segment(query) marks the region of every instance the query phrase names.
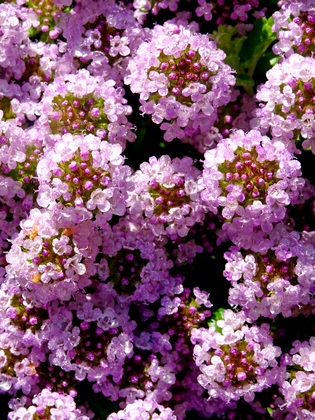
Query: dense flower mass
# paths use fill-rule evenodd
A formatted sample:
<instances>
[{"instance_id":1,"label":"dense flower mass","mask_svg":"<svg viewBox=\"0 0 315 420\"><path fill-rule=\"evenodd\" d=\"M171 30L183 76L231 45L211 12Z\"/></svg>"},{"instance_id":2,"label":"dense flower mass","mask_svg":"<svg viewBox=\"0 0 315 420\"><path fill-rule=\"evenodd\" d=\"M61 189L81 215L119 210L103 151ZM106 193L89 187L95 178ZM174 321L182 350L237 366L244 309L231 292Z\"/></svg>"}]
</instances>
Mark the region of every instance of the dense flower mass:
<instances>
[{"instance_id":1,"label":"dense flower mass","mask_svg":"<svg viewBox=\"0 0 315 420\"><path fill-rule=\"evenodd\" d=\"M222 50L217 49L215 44L208 36L195 33L190 29L175 24L168 26L155 26L150 35L150 41L142 43L137 50L134 58L130 60L124 82L129 85L132 92L140 94L140 111L152 116L152 121L160 125L165 132L164 139L169 142L175 138L183 138L185 134L190 135L200 133L204 136L211 127L215 119L217 108L229 102L230 96L230 87L234 85L235 81L231 68L224 63L225 55Z\"/></svg>"},{"instance_id":2,"label":"dense flower mass","mask_svg":"<svg viewBox=\"0 0 315 420\"><path fill-rule=\"evenodd\" d=\"M194 0L32 0L0 1L0 417L15 420L186 420L190 419L267 420L310 420L315 418L315 342L315 221L315 133L314 114L315 92L315 0Z\"/></svg>"},{"instance_id":3,"label":"dense flower mass","mask_svg":"<svg viewBox=\"0 0 315 420\"><path fill-rule=\"evenodd\" d=\"M290 351L290 354L283 355L283 365L286 369L286 375L280 386L280 390L287 402L287 409L300 419L305 419L312 418L314 413L314 360L314 339L313 337L307 342L301 342L297 340L293 343L293 347Z\"/></svg>"},{"instance_id":4,"label":"dense flower mass","mask_svg":"<svg viewBox=\"0 0 315 420\"><path fill-rule=\"evenodd\" d=\"M135 136L132 130L132 124L128 122L127 117L131 112L131 108L123 97L124 90L115 88L115 80L109 80L105 82L99 77L92 77L87 70L81 69L76 75L72 74L62 77L57 78L48 86L38 107L38 113L40 113L40 117L37 122L40 127L47 127L48 133L60 135L68 133L73 134L93 134L104 140L114 143L118 143L125 147L126 140L133 141Z\"/></svg>"},{"instance_id":5,"label":"dense flower mass","mask_svg":"<svg viewBox=\"0 0 315 420\"><path fill-rule=\"evenodd\" d=\"M303 56L313 56L315 49L314 41L315 19L315 2L311 0L303 1L286 2L282 5L281 9L273 14L274 24L273 28L277 35L278 41L273 47L274 53L279 54L284 53L286 57L295 52Z\"/></svg>"},{"instance_id":6,"label":"dense flower mass","mask_svg":"<svg viewBox=\"0 0 315 420\"><path fill-rule=\"evenodd\" d=\"M192 341L195 345L194 352L196 363L200 370L198 381L208 392L210 397L219 397L226 401L237 400L243 396L248 401L253 401L254 393L272 385L277 381L278 371L276 359L280 354L280 348L273 345L267 324L263 324L259 327L245 325L245 315L241 313L236 314L229 309L223 313L223 319L217 322L218 332L215 326L211 326L207 329L192 330Z\"/></svg>"},{"instance_id":7,"label":"dense flower mass","mask_svg":"<svg viewBox=\"0 0 315 420\"><path fill-rule=\"evenodd\" d=\"M240 129L231 134L229 138L222 140L215 149L208 150L205 154L203 177L206 188L200 195L212 211L217 212L219 207L223 207L222 215L226 221L223 226L227 231L231 240L238 236L239 224L243 223L250 233L250 228L259 227L266 232L270 232L275 224L284 219L287 205L295 203L299 195L303 182L301 175L299 162L294 159L294 155L287 150L284 143L276 140L272 141L266 136L262 136L259 131L253 130L245 133Z\"/></svg>"},{"instance_id":8,"label":"dense flower mass","mask_svg":"<svg viewBox=\"0 0 315 420\"><path fill-rule=\"evenodd\" d=\"M308 304L314 291L313 274L313 267L314 249L311 243L302 239L296 231L288 232L283 225L278 224L268 239L268 251L254 252L240 250L235 247L225 254L227 262L224 273L225 277L231 282L232 287L229 293L229 303L241 307L249 318L256 320L261 316L273 318L280 313L285 317L291 316L293 308Z\"/></svg>"},{"instance_id":9,"label":"dense flower mass","mask_svg":"<svg viewBox=\"0 0 315 420\"><path fill-rule=\"evenodd\" d=\"M95 269L93 263L97 253L100 240L95 234L96 229L92 221L88 220L79 224L74 222L74 213L62 216L55 212L47 210L32 209L29 217L21 223L21 231L15 238L7 258L8 266L7 270L8 276L17 281L21 285L27 286L34 302L38 300L45 303L56 298L68 300L74 292L90 283L89 277L94 273ZM18 259L19 265L15 265Z\"/></svg>"},{"instance_id":10,"label":"dense flower mass","mask_svg":"<svg viewBox=\"0 0 315 420\"><path fill-rule=\"evenodd\" d=\"M48 418L55 420L62 418L72 420L78 419L85 420L89 420L89 416L83 414L80 408L77 408L73 396L68 395L55 392L51 392L45 388L42 392L32 399L26 397L22 397L21 400L16 399L16 400L10 402L10 407L12 411L9 415L8 420L20 420L28 418L37 418L41 419Z\"/></svg>"},{"instance_id":11,"label":"dense flower mass","mask_svg":"<svg viewBox=\"0 0 315 420\"><path fill-rule=\"evenodd\" d=\"M182 159L176 158L172 161L168 155L164 155L158 159L153 157L147 162L142 163L139 170L135 172L131 180L135 185L135 189L131 191L127 201L127 205L131 216L136 219L144 215L144 223L148 223L157 235L168 235L171 237L177 234L181 237L186 236L189 229L197 222L203 221L206 208L200 203L200 194L203 188L200 171L193 165L193 161L188 156Z\"/></svg>"},{"instance_id":12,"label":"dense flower mass","mask_svg":"<svg viewBox=\"0 0 315 420\"><path fill-rule=\"evenodd\" d=\"M273 137L291 140L302 140L304 149L310 147L314 148L314 135L315 131L313 110L314 106L315 80L314 66L315 62L313 57L305 57L298 54L292 54L289 58L276 65L267 72L267 82L259 87L256 97L260 105L256 112L257 119L253 119L253 126L258 127L264 132L270 131Z\"/></svg>"},{"instance_id":13,"label":"dense flower mass","mask_svg":"<svg viewBox=\"0 0 315 420\"><path fill-rule=\"evenodd\" d=\"M121 145L107 143L92 135L82 136L74 136L66 133L55 146L49 150L38 163L37 170L39 184L37 201L40 206L46 208L57 202L65 206L80 209L89 213L95 213L99 211L107 215L109 220L113 214L123 215L125 211L125 204L127 197L127 192L131 187L132 183L128 179L131 174L130 168L123 165L124 160L121 154L122 150Z\"/></svg>"},{"instance_id":14,"label":"dense flower mass","mask_svg":"<svg viewBox=\"0 0 315 420\"><path fill-rule=\"evenodd\" d=\"M94 75L109 79L114 77L116 82L120 85L125 73L130 57L145 37L145 31L136 20L132 10L121 3L116 2L112 0L102 1L103 0L95 1L84 0L75 5L69 14L64 17L63 21L63 35L67 41L67 45L77 64L82 68L86 68Z\"/></svg>"}]
</instances>

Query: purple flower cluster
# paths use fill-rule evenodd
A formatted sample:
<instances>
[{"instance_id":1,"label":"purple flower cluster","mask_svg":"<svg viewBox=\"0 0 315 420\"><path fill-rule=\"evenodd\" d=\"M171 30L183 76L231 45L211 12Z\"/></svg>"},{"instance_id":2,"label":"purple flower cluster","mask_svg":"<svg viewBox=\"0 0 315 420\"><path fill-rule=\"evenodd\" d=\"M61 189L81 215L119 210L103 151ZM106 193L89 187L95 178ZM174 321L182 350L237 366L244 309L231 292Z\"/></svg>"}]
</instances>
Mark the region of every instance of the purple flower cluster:
<instances>
[{"instance_id":1,"label":"purple flower cluster","mask_svg":"<svg viewBox=\"0 0 315 420\"><path fill-rule=\"evenodd\" d=\"M217 108L228 103L231 95L230 88L234 85L235 81L231 68L224 63L225 54L205 35L195 33L195 27L185 27L176 23L162 26L156 25L150 35L149 41L143 42L136 51L135 55L129 62L124 82L131 87L131 91L140 95L140 111L151 116L153 122L161 125L161 129L165 130L164 139L171 142L175 137L181 139L186 135L191 136L199 133L205 135L211 128L216 117Z\"/></svg>"},{"instance_id":2,"label":"purple flower cluster","mask_svg":"<svg viewBox=\"0 0 315 420\"><path fill-rule=\"evenodd\" d=\"M280 391L283 395L287 404L286 409L301 419L307 419L313 417L314 397L314 377L315 373L314 366L314 336L307 342L295 341L289 354L282 355L282 365L286 368L287 372L280 386Z\"/></svg>"},{"instance_id":3,"label":"purple flower cluster","mask_svg":"<svg viewBox=\"0 0 315 420\"><path fill-rule=\"evenodd\" d=\"M274 22L274 30L277 34L278 42L273 47L275 53L279 54L283 53L287 57L295 52L300 54L303 56L311 56L315 49L314 42L315 5L313 0L304 1L284 2L281 8L273 14Z\"/></svg>"},{"instance_id":4,"label":"purple flower cluster","mask_svg":"<svg viewBox=\"0 0 315 420\"><path fill-rule=\"evenodd\" d=\"M281 353L281 349L272 343L272 338L269 333L269 325L263 323L260 327L247 325L245 316L242 312L236 313L231 310L226 310L223 315L223 319L218 321L216 326L211 326L207 329L201 328L192 330L191 340L194 345L194 351L195 361L200 370L198 381L208 392L211 398L220 398L225 401L236 400L243 396L246 401L253 401L254 393L272 385L276 383L279 372L276 359ZM221 330L216 332L216 327Z\"/></svg>"},{"instance_id":5,"label":"purple flower cluster","mask_svg":"<svg viewBox=\"0 0 315 420\"><path fill-rule=\"evenodd\" d=\"M242 242L243 236L251 235L254 230L260 229L264 232L270 232L274 226L285 218L287 206L296 202L304 182L301 176L300 163L294 159L294 155L287 150L285 143L275 140L271 141L269 137L262 135L259 131L253 130L245 133L241 130L236 130L227 139L223 139L215 148L205 152L205 156L203 176L205 187L201 194L202 198L207 204L211 211L217 212L219 207L223 207L222 214L224 218L223 228L230 239L237 244ZM242 232L240 235L240 227L242 227Z\"/></svg>"},{"instance_id":6,"label":"purple flower cluster","mask_svg":"<svg viewBox=\"0 0 315 420\"><path fill-rule=\"evenodd\" d=\"M249 318L255 320L262 316L273 318L280 313L285 317L292 316L292 309L309 303L314 289L314 248L310 241L302 239L298 232L288 231L285 225L277 224L274 230L265 238L267 247L259 252L241 250L235 247L225 254L226 263L224 275L231 283L232 287L229 292L229 304L241 306Z\"/></svg>"},{"instance_id":7,"label":"purple flower cluster","mask_svg":"<svg viewBox=\"0 0 315 420\"><path fill-rule=\"evenodd\" d=\"M315 74L314 43L315 1L262 2L254 0L212 1L183 2L178 0L77 0L20 0L0 3L0 407L5 400L7 420L136 420L141 419L184 420L189 413L198 418L237 418L312 419L315 415L315 333L313 324L315 313L315 189L312 174L308 175L305 160L315 157ZM255 67L268 48L258 42L266 43L273 57L263 80L256 76ZM272 34L267 43L267 25Z\"/></svg>"},{"instance_id":8,"label":"purple flower cluster","mask_svg":"<svg viewBox=\"0 0 315 420\"><path fill-rule=\"evenodd\" d=\"M62 419L77 420L90 420L90 416L84 414L84 409L77 408L74 400L72 396L49 391L48 389L45 389L31 400L24 396L20 399L15 399L10 402L10 407L13 411L8 415L8 420L24 420L27 418L48 418L52 420Z\"/></svg>"},{"instance_id":9,"label":"purple flower cluster","mask_svg":"<svg viewBox=\"0 0 315 420\"><path fill-rule=\"evenodd\" d=\"M275 66L267 72L267 82L261 86L256 96L257 100L261 102L256 112L256 119L253 120L252 126L260 127L263 132L270 132L276 138L280 137L289 140L299 137L303 140L303 148L312 147L314 150L314 134L315 130L314 115L314 85L315 81L314 66L315 62L313 57L309 56L305 57L295 53L285 60Z\"/></svg>"},{"instance_id":10,"label":"purple flower cluster","mask_svg":"<svg viewBox=\"0 0 315 420\"><path fill-rule=\"evenodd\" d=\"M148 163L145 162L140 165L140 169L131 176L131 180L134 184L134 188L130 193L127 201L127 205L131 216L136 220L144 216L144 224L149 223L151 229L159 236L166 235L171 238L177 235L181 237L185 237L190 229L195 223L203 221L207 208L202 204L200 196L203 189L203 185L201 173L193 164L192 158L186 157L182 159L176 158L172 161L168 155L163 155L158 159L155 157L151 157Z\"/></svg>"}]
</instances>

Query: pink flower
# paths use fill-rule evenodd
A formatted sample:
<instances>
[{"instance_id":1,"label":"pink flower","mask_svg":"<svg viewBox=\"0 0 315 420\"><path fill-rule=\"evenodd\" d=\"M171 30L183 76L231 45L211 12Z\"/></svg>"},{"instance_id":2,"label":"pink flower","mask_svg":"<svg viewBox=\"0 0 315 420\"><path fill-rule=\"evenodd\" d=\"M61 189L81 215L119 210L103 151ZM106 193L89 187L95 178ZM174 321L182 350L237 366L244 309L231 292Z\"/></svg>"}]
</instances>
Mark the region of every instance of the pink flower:
<instances>
[{"instance_id":1,"label":"pink flower","mask_svg":"<svg viewBox=\"0 0 315 420\"><path fill-rule=\"evenodd\" d=\"M208 36L195 33L183 26L174 24L162 26L156 25L151 32L150 40L141 44L134 57L129 62L124 82L129 85L132 91L140 95L140 110L152 116L152 120L158 124L164 121L160 128L166 131L164 137L167 142L176 138L182 138L186 132L186 128L190 127L197 133L205 134L211 128L216 117L216 109L230 101L230 87L234 85L235 81L231 68L224 63L225 54L217 48L214 42L209 40ZM174 114L170 115L170 104ZM205 124L204 116L208 122Z\"/></svg>"},{"instance_id":2,"label":"pink flower","mask_svg":"<svg viewBox=\"0 0 315 420\"><path fill-rule=\"evenodd\" d=\"M300 164L280 141L272 141L266 136L262 136L259 131L252 130L245 134L242 130L236 130L227 139L223 139L215 149L209 150L205 154L203 177L206 189L200 195L211 211L217 212L219 207L223 207L222 214L226 221L224 227L230 236L231 240L234 240L234 235L238 235L236 226L237 222L258 227L267 232L272 230L273 224L284 219L286 206L297 201L304 182L301 177Z\"/></svg>"}]
</instances>

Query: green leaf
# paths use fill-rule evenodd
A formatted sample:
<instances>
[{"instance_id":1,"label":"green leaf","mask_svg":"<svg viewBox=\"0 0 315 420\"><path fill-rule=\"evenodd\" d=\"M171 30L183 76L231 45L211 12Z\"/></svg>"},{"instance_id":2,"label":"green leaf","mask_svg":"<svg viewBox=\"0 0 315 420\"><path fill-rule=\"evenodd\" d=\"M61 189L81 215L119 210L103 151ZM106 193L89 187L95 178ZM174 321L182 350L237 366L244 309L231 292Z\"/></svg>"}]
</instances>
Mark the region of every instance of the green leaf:
<instances>
[{"instance_id":1,"label":"green leaf","mask_svg":"<svg viewBox=\"0 0 315 420\"><path fill-rule=\"evenodd\" d=\"M228 25L226 26L220 25L217 30L210 35L217 43L218 48L222 49L226 53L225 63L229 65L236 71L236 86L242 86L248 94L253 94L253 89L256 83L253 76L259 60L259 67L262 66L266 71L272 67L276 61L276 57L272 52L268 50L276 39L276 34L272 31L273 19L262 18L255 21L253 30L242 36L239 35L237 27Z\"/></svg>"},{"instance_id":2,"label":"green leaf","mask_svg":"<svg viewBox=\"0 0 315 420\"><path fill-rule=\"evenodd\" d=\"M222 331L223 330L219 327L218 327L217 323L219 320L223 320L224 313L226 309L222 308L220 308L218 309L212 313L211 317L208 323L208 327L213 326L217 332L221 333Z\"/></svg>"},{"instance_id":3,"label":"green leaf","mask_svg":"<svg viewBox=\"0 0 315 420\"><path fill-rule=\"evenodd\" d=\"M218 30L212 33L211 36L217 43L218 48L222 49L226 53L225 63L229 65L238 72L242 71L243 66L240 61L240 53L247 38L246 36L239 36L237 28L233 26L227 25L219 25Z\"/></svg>"},{"instance_id":4,"label":"green leaf","mask_svg":"<svg viewBox=\"0 0 315 420\"><path fill-rule=\"evenodd\" d=\"M245 89L249 87L250 88L254 87L255 82L254 81L252 77L245 73L241 74L238 74L236 77L236 85L241 86L243 86Z\"/></svg>"},{"instance_id":5,"label":"green leaf","mask_svg":"<svg viewBox=\"0 0 315 420\"><path fill-rule=\"evenodd\" d=\"M273 20L271 16L269 19L263 18L256 20L253 31L249 32L248 36L240 52L240 58L242 62L245 69L247 69L247 73L251 76L253 76L256 66L258 61L276 39L276 34L272 30Z\"/></svg>"}]
</instances>

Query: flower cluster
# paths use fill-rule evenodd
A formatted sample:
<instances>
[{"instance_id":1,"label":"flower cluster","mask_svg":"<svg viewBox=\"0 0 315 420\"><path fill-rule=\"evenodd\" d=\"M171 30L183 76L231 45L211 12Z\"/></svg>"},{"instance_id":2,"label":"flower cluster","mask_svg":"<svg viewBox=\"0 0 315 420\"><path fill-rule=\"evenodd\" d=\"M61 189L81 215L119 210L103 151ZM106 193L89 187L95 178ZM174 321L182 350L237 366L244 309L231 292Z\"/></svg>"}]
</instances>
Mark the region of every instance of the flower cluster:
<instances>
[{"instance_id":1,"label":"flower cluster","mask_svg":"<svg viewBox=\"0 0 315 420\"><path fill-rule=\"evenodd\" d=\"M239 235L239 225L246 226L247 232L243 232L245 235L258 226L265 232L270 232L275 224L283 220L286 213L286 207L290 204L294 204L298 197L304 182L301 177L300 164L294 159L294 155L288 151L283 142L274 140L273 142L266 136L255 130L245 133L241 130L237 130L226 139L222 140L215 149L208 150L205 154L203 177L206 189L200 195L212 211L217 212L219 206L223 207L222 215L226 221L223 225L232 241Z\"/></svg>"},{"instance_id":2,"label":"flower cluster","mask_svg":"<svg viewBox=\"0 0 315 420\"><path fill-rule=\"evenodd\" d=\"M248 317L255 320L261 316L275 318L280 312L284 317L291 316L293 308L308 304L314 291L314 280L313 271L314 249L311 243L302 239L297 231L287 232L283 225L278 224L268 239L268 251L256 252L240 250L235 247L225 254L227 262L224 273L225 277L231 282L232 287L229 292L229 303L241 307Z\"/></svg>"},{"instance_id":3,"label":"flower cluster","mask_svg":"<svg viewBox=\"0 0 315 420\"><path fill-rule=\"evenodd\" d=\"M88 220L81 223L75 223L73 219L73 213L69 215L61 216L56 212L37 209L32 209L29 217L21 223L21 231L14 239L10 250L7 256L7 275L13 279L18 279L18 283L28 288L33 301L38 301L44 303L55 299L68 300L75 291L90 284L89 277L96 271L93 262L98 251L99 239L95 234L96 229L92 221ZM18 266L15 261L19 261Z\"/></svg>"},{"instance_id":4,"label":"flower cluster","mask_svg":"<svg viewBox=\"0 0 315 420\"><path fill-rule=\"evenodd\" d=\"M252 401L255 393L276 383L279 369L274 358L280 355L281 349L272 344L272 339L269 333L269 325L263 323L260 328L253 326L248 326L245 321L245 315L241 313L235 313L229 309L223 312L223 319L217 321L215 326L211 326L207 329L200 328L192 330L192 342L194 346L195 361L201 372L198 378L199 383L208 391L210 397L221 398L226 401L237 400L243 395L246 401Z\"/></svg>"},{"instance_id":5,"label":"flower cluster","mask_svg":"<svg viewBox=\"0 0 315 420\"><path fill-rule=\"evenodd\" d=\"M76 408L76 404L72 396L68 395L63 395L56 392L51 392L47 389L44 389L41 393L37 395L31 400L27 397L23 397L10 402L10 407L12 410L8 417L8 420L20 420L28 418L36 418L43 419L48 418L52 420L56 420L62 418L66 418L70 420L80 419L81 420L90 420L90 417L84 414L84 412L80 408Z\"/></svg>"},{"instance_id":6,"label":"flower cluster","mask_svg":"<svg viewBox=\"0 0 315 420\"><path fill-rule=\"evenodd\" d=\"M100 77L92 77L87 70L83 69L76 74L72 74L55 78L54 82L49 85L45 91L36 111L41 115L37 122L40 129L47 128L48 132L59 136L67 133L74 134L93 134L103 140L106 140L112 143L118 143L125 147L126 140L133 141L136 135L131 131L132 125L127 121L127 117L131 112L131 108L123 97L124 90L115 88L115 81L110 79L104 82Z\"/></svg>"},{"instance_id":7,"label":"flower cluster","mask_svg":"<svg viewBox=\"0 0 315 420\"><path fill-rule=\"evenodd\" d=\"M127 182L131 172L129 167L123 165L122 149L120 145L107 143L92 135L82 136L74 136L66 133L55 146L48 151L38 163L37 172L39 184L37 201L40 206L45 208L50 207L55 203L59 203L66 207L80 209L89 213L102 212L110 219L113 214L123 215L125 211L125 203L127 196L127 192L130 188L131 182Z\"/></svg>"},{"instance_id":8,"label":"flower cluster","mask_svg":"<svg viewBox=\"0 0 315 420\"><path fill-rule=\"evenodd\" d=\"M282 365L286 370L285 378L281 384L280 390L284 397L287 405L286 409L297 417L304 420L312 417L314 413L314 390L315 392L314 377L315 373L314 368L314 339L313 337L307 342L303 342L297 341L293 343L293 347L290 351L290 354L283 355Z\"/></svg>"},{"instance_id":9,"label":"flower cluster","mask_svg":"<svg viewBox=\"0 0 315 420\"><path fill-rule=\"evenodd\" d=\"M217 108L228 103L230 99L230 87L234 85L235 81L231 68L224 63L225 53L217 48L214 42L210 40L208 36L194 33L192 29L176 25L162 26L156 25L150 35L150 41L141 43L134 56L129 62L124 82L130 86L131 91L140 95L140 111L151 116L153 122L161 125L161 129L165 130L164 139L171 142L174 138L182 138L186 135L200 134L204 135L210 130L216 117Z\"/></svg>"},{"instance_id":10,"label":"flower cluster","mask_svg":"<svg viewBox=\"0 0 315 420\"><path fill-rule=\"evenodd\" d=\"M300 138L303 140L303 147L314 147L314 117L313 112L315 79L314 68L314 58L310 57L304 57L298 54L292 54L288 59L276 65L267 72L267 82L261 86L256 96L257 100L261 102L261 107L256 110L256 118L251 125L256 126L258 125L263 132L270 131L273 136L277 138L291 139Z\"/></svg>"},{"instance_id":11,"label":"flower cluster","mask_svg":"<svg viewBox=\"0 0 315 420\"><path fill-rule=\"evenodd\" d=\"M314 52L314 40L315 4L313 0L309 0L307 1L297 1L284 3L280 9L273 14L274 24L273 30L277 33L278 42L273 47L274 52L277 54L283 54L287 57L296 52L303 56L311 56Z\"/></svg>"},{"instance_id":12,"label":"flower cluster","mask_svg":"<svg viewBox=\"0 0 315 420\"><path fill-rule=\"evenodd\" d=\"M172 238L175 234L183 237L187 235L188 231L195 223L203 221L204 215L206 208L201 203L200 196L203 186L200 171L194 166L191 158L187 157L182 159L176 158L173 160L167 155L163 155L158 159L151 157L148 162L141 163L139 170L135 172L131 179L135 186L129 195L127 205L131 216L136 219L140 217L145 217L144 223L149 223L151 227L157 235L167 235Z\"/></svg>"},{"instance_id":13,"label":"flower cluster","mask_svg":"<svg viewBox=\"0 0 315 420\"><path fill-rule=\"evenodd\" d=\"M91 2L87 0L84 0L75 5L69 14L62 19L63 27L63 35L67 42L67 46L77 64L82 68L87 68L92 75L101 77L112 78L120 85L125 74L130 57L145 37L145 32L136 20L133 11L119 3L112 0L105 2L101 0Z\"/></svg>"}]
</instances>

